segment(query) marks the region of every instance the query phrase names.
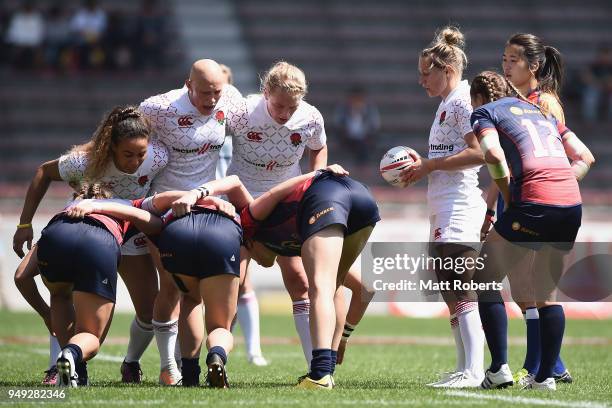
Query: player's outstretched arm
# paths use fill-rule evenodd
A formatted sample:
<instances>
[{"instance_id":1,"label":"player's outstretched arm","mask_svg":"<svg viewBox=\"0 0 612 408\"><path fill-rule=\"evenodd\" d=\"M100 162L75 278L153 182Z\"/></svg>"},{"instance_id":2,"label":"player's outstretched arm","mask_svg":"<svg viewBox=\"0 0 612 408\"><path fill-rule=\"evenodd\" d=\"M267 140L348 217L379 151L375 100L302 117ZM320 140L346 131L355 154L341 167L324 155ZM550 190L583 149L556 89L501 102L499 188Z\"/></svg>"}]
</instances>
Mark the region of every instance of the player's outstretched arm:
<instances>
[{"instance_id":1,"label":"player's outstretched arm","mask_svg":"<svg viewBox=\"0 0 612 408\"><path fill-rule=\"evenodd\" d=\"M92 213L96 213L108 215L122 220L131 222L135 225L137 229L148 235L155 235L160 233L162 229L162 222L160 218L149 212L144 210L127 205L118 203L111 200L82 200L65 210L67 215L74 218L82 218L86 215Z\"/></svg>"},{"instance_id":2,"label":"player's outstretched arm","mask_svg":"<svg viewBox=\"0 0 612 408\"><path fill-rule=\"evenodd\" d=\"M315 176L316 172L313 171L290 179L274 187L250 203L249 207L251 214L255 220L263 220L267 218L274 209L278 203L284 199L296 189L302 183ZM343 176L350 174L343 167L337 164L326 166L325 170L329 171L337 175Z\"/></svg>"},{"instance_id":3,"label":"player's outstretched arm","mask_svg":"<svg viewBox=\"0 0 612 408\"><path fill-rule=\"evenodd\" d=\"M59 171L58 159L46 162L38 168L28 188L20 218L19 224L13 238L13 249L20 258L24 257L23 244L27 242L27 249L31 249L33 237L32 220L35 213L39 205L47 191L51 181L62 181Z\"/></svg>"},{"instance_id":4,"label":"player's outstretched arm","mask_svg":"<svg viewBox=\"0 0 612 408\"><path fill-rule=\"evenodd\" d=\"M199 201L215 195L226 195L231 204L239 209L246 207L253 199L240 180L237 176L233 175L209 182L208 182L192 190L185 192L166 192L169 193L179 193L179 196L169 201L173 197L165 193L156 196L155 207L159 209L166 209L171 207L175 216L182 216L191 211L191 207ZM221 200L217 200L211 199L211 204L215 205L221 211L231 216L232 214L224 210L225 206Z\"/></svg>"}]
</instances>

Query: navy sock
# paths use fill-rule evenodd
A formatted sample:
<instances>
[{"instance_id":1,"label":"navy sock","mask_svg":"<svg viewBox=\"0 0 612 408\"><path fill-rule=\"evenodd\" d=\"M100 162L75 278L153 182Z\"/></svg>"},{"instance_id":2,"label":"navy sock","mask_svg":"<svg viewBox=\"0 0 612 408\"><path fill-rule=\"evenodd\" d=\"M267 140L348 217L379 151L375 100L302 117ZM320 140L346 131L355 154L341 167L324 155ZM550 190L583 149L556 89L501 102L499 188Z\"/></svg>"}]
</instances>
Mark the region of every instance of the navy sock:
<instances>
[{"instance_id":1,"label":"navy sock","mask_svg":"<svg viewBox=\"0 0 612 408\"><path fill-rule=\"evenodd\" d=\"M206 360L208 365L209 361L210 357L211 359L212 354L217 354L221 359L224 365L227 363L227 358L226 351L220 346L215 346L210 348Z\"/></svg>"},{"instance_id":2,"label":"navy sock","mask_svg":"<svg viewBox=\"0 0 612 408\"><path fill-rule=\"evenodd\" d=\"M337 362L337 350L331 350L331 359L332 365L331 372L332 376L335 372L335 370Z\"/></svg>"},{"instance_id":3,"label":"navy sock","mask_svg":"<svg viewBox=\"0 0 612 408\"><path fill-rule=\"evenodd\" d=\"M182 365L181 369L182 375L182 385L187 387L194 386L199 386L199 378L201 371L199 363L199 358L181 358Z\"/></svg>"},{"instance_id":4,"label":"navy sock","mask_svg":"<svg viewBox=\"0 0 612 408\"><path fill-rule=\"evenodd\" d=\"M332 373L332 364L331 349L313 349L312 353L311 368L309 376L314 380L318 380L324 377L324 376Z\"/></svg>"},{"instance_id":5,"label":"navy sock","mask_svg":"<svg viewBox=\"0 0 612 408\"><path fill-rule=\"evenodd\" d=\"M479 312L483 328L492 359L490 369L493 372L498 372L502 365L507 363L507 328L508 322L503 300L499 291L486 291L479 294Z\"/></svg>"},{"instance_id":6,"label":"navy sock","mask_svg":"<svg viewBox=\"0 0 612 408\"><path fill-rule=\"evenodd\" d=\"M553 370L554 375L559 375L563 374L566 370L566 368L562 360L560 354L555 364L554 371Z\"/></svg>"},{"instance_id":7,"label":"navy sock","mask_svg":"<svg viewBox=\"0 0 612 408\"><path fill-rule=\"evenodd\" d=\"M82 351L81 349L78 345L71 343L65 346L63 350L67 350L68 351L72 354L75 364L75 371L77 366L82 362Z\"/></svg>"},{"instance_id":8,"label":"navy sock","mask_svg":"<svg viewBox=\"0 0 612 408\"><path fill-rule=\"evenodd\" d=\"M535 378L536 382L541 382L553 376L553 369L558 358L563 338L565 323L565 318L563 309L561 305L551 305L539 309L540 323L541 355L542 354L540 366Z\"/></svg>"},{"instance_id":9,"label":"navy sock","mask_svg":"<svg viewBox=\"0 0 612 408\"><path fill-rule=\"evenodd\" d=\"M526 313L527 339L527 349L523 367L530 373L534 374L538 372L541 357L540 338L540 325L537 308L533 307L534 308L527 308Z\"/></svg>"},{"instance_id":10,"label":"navy sock","mask_svg":"<svg viewBox=\"0 0 612 408\"><path fill-rule=\"evenodd\" d=\"M88 381L87 363L83 361L79 361L81 362L75 363L75 371L78 376L79 385L86 385Z\"/></svg>"}]
</instances>

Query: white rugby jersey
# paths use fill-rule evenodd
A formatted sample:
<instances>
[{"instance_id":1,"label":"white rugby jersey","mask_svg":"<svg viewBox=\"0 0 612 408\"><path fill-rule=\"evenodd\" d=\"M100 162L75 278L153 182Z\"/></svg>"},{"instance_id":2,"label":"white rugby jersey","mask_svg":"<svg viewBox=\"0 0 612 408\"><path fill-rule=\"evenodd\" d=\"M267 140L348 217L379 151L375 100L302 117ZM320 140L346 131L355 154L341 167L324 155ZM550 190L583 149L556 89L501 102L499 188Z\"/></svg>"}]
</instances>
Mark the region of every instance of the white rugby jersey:
<instances>
[{"instance_id":1,"label":"white rugby jersey","mask_svg":"<svg viewBox=\"0 0 612 408\"><path fill-rule=\"evenodd\" d=\"M151 97L142 102L139 109L147 116L151 123L154 136L168 147L169 161L168 165L153 182L152 190L156 192L162 192L170 190L190 190L208 181L215 179L215 172L220 152L225 140L226 122L231 113L242 100L240 92L234 87L230 85L224 85L221 96L211 115L204 116L190 103L187 86L163 94Z\"/></svg>"},{"instance_id":2,"label":"white rugby jersey","mask_svg":"<svg viewBox=\"0 0 612 408\"><path fill-rule=\"evenodd\" d=\"M306 146L313 150L321 150L326 144L326 137L323 118L319 111L313 106L302 100L287 123L281 125L274 121L267 110L265 97L259 94L250 96L243 100L243 105L228 119L228 131L233 135L233 154L231 163L227 172L228 175L237 174L249 192L256 198L274 186L288 179L301 174L299 162Z\"/></svg>"},{"instance_id":3,"label":"white rugby jersey","mask_svg":"<svg viewBox=\"0 0 612 408\"><path fill-rule=\"evenodd\" d=\"M432 159L454 155L468 148L463 136L473 131L469 120L473 109L472 109L470 97L470 85L464 80L440 103L430 131L428 158ZM476 207L482 205L482 193L478 186L478 172L481 166L475 166L468 169L453 171L432 171L428 177L428 204L431 215L447 211L454 211Z\"/></svg>"},{"instance_id":4,"label":"white rugby jersey","mask_svg":"<svg viewBox=\"0 0 612 408\"><path fill-rule=\"evenodd\" d=\"M168 152L165 146L157 141L153 140L148 144L147 154L143 162L134 174L122 173L115 165L112 159L110 161L99 182L107 186L112 192L115 197L126 199L136 199L145 197L150 188L152 181L155 177L168 163ZM71 184L76 190L83 179L87 166L87 158L85 152L74 152L61 156L58 164L60 177Z\"/></svg>"}]
</instances>

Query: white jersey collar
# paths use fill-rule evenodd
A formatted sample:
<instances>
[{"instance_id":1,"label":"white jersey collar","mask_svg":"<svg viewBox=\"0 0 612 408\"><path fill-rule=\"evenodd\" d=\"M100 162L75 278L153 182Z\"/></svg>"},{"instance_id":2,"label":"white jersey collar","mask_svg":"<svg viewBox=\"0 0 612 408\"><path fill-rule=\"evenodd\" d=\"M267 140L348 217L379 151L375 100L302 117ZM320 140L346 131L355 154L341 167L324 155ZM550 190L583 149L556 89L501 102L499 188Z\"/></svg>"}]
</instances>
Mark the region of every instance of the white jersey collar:
<instances>
[{"instance_id":1,"label":"white jersey collar","mask_svg":"<svg viewBox=\"0 0 612 408\"><path fill-rule=\"evenodd\" d=\"M467 80L463 80L458 83L458 84L449 94L446 98L442 100L443 105L444 104L451 100L455 98L456 94L460 92L463 92L467 89L469 93L469 85Z\"/></svg>"}]
</instances>

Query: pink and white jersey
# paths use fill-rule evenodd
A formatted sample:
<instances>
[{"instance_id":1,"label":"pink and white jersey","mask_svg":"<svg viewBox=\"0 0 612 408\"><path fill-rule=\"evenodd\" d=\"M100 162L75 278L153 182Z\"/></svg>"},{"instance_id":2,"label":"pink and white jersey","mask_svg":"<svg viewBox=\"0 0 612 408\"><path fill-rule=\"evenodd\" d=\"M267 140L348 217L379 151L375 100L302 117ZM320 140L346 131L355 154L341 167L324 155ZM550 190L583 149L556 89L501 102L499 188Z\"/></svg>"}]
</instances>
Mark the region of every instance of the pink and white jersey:
<instances>
[{"instance_id":1,"label":"pink and white jersey","mask_svg":"<svg viewBox=\"0 0 612 408\"><path fill-rule=\"evenodd\" d=\"M463 137L472 131L470 120L472 109L470 97L470 85L464 80L440 103L430 131L428 159L450 156L459 153L468 147ZM458 211L481 206L484 201L481 197L482 193L478 186L478 172L481 166L475 166L467 169L452 171L432 171L428 177L428 205L431 216L446 211Z\"/></svg>"},{"instance_id":2,"label":"pink and white jersey","mask_svg":"<svg viewBox=\"0 0 612 408\"><path fill-rule=\"evenodd\" d=\"M146 196L150 188L152 181L155 177L168 163L168 152L165 146L157 141L153 140L148 144L147 154L144 161L134 174L124 173L117 169L113 161L110 161L103 175L99 181L110 189L115 197L126 199L137 199ZM84 177L87 166L87 158L84 152L74 152L61 156L58 162L60 177L76 189Z\"/></svg>"},{"instance_id":3,"label":"pink and white jersey","mask_svg":"<svg viewBox=\"0 0 612 408\"><path fill-rule=\"evenodd\" d=\"M225 85L222 91L221 96L211 115L204 116L191 104L186 87L149 98L142 102L139 109L144 113L151 122L154 136L168 147L169 155L169 164L155 180L152 186L153 191L160 192L171 190L190 190L208 181L215 179L215 171L219 157L219 153L225 141L226 122L231 113L242 100L240 92L234 87L230 85Z\"/></svg>"},{"instance_id":4,"label":"pink and white jersey","mask_svg":"<svg viewBox=\"0 0 612 408\"><path fill-rule=\"evenodd\" d=\"M305 147L315 150L321 150L326 144L326 137L323 118L319 111L313 106L302 100L297 109L286 124L280 125L274 121L267 110L266 101L262 94L248 96L235 114L228 118L228 131L233 135L233 157L227 173L229 175L237 174L247 189L254 197L258 197L274 186L288 179L301 174L299 162L303 155Z\"/></svg>"}]
</instances>

